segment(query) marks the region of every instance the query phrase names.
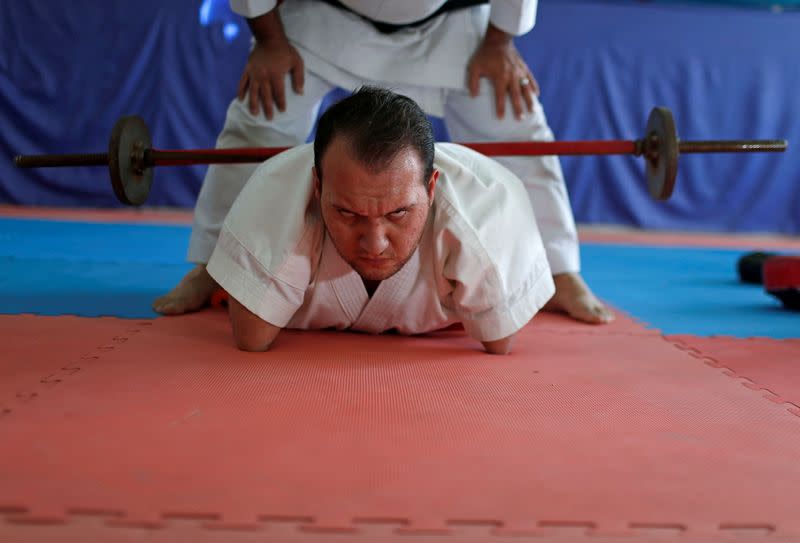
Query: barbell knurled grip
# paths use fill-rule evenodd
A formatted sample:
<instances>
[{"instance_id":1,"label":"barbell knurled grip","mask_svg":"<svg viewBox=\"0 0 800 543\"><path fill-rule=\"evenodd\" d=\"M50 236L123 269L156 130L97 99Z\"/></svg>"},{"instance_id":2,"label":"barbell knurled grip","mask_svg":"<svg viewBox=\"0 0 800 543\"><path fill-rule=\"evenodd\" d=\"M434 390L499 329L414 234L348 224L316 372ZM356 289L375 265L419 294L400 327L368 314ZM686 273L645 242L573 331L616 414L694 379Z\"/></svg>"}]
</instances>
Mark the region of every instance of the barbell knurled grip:
<instances>
[{"instance_id":1,"label":"barbell knurled grip","mask_svg":"<svg viewBox=\"0 0 800 543\"><path fill-rule=\"evenodd\" d=\"M788 143L786 140L707 140L705 141L679 141L679 150L681 154L696 153L738 153L761 152L782 152L787 149Z\"/></svg>"},{"instance_id":2,"label":"barbell knurled grip","mask_svg":"<svg viewBox=\"0 0 800 543\"><path fill-rule=\"evenodd\" d=\"M14 163L16 167L23 168L55 167L76 166L101 166L108 165L108 153L83 153L81 154L57 154L35 155L19 155L14 158Z\"/></svg>"}]
</instances>

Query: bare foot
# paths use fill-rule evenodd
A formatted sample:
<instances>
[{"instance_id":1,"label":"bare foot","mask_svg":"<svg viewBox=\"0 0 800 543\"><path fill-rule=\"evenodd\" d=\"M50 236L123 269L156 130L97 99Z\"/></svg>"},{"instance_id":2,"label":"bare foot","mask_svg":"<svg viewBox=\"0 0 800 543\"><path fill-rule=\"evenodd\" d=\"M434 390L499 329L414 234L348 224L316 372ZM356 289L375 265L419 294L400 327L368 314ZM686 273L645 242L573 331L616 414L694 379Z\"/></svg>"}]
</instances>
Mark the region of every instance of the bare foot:
<instances>
[{"instance_id":1,"label":"bare foot","mask_svg":"<svg viewBox=\"0 0 800 543\"><path fill-rule=\"evenodd\" d=\"M156 299L152 306L154 311L166 315L177 315L199 310L208 304L213 294L219 287L212 277L207 273L205 265L199 264L194 268L167 294Z\"/></svg>"},{"instance_id":2,"label":"bare foot","mask_svg":"<svg viewBox=\"0 0 800 543\"><path fill-rule=\"evenodd\" d=\"M553 276L556 288L556 292L549 302L545 306L543 310L566 313L574 319L583 322L593 324L605 324L614 320L614 315L591 291L582 278L579 273L564 273Z\"/></svg>"}]
</instances>

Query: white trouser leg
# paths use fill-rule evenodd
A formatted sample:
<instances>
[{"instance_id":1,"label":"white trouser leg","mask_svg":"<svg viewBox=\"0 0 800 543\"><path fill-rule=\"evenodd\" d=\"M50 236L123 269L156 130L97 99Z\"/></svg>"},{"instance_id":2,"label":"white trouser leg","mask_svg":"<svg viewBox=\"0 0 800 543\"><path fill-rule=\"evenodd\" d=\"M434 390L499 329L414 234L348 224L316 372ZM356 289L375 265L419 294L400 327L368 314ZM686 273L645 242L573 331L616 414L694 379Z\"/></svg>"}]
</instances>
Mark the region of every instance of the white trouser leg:
<instances>
[{"instance_id":1,"label":"white trouser leg","mask_svg":"<svg viewBox=\"0 0 800 543\"><path fill-rule=\"evenodd\" d=\"M578 237L559 160L553 156L531 157L493 157L520 178L526 186L544 244L551 269L554 274L580 271L580 263ZM455 91L449 92L445 106L445 122L452 141L550 141L554 139L540 102L534 97L534 112L518 120L514 117L511 102L507 99L505 119L497 119L493 86L485 79L481 79L480 96L473 98L467 92Z\"/></svg>"},{"instance_id":2,"label":"white trouser leg","mask_svg":"<svg viewBox=\"0 0 800 543\"><path fill-rule=\"evenodd\" d=\"M216 148L287 146L297 145L305 142L315 122L322 100L334 87L325 80L306 70L303 96L296 94L291 90L290 78L286 78L286 112L279 112L275 106L273 120L269 120L261 113L254 117L248 110L248 97L242 102L234 98L228 109L224 126L217 140ZM206 175L194 211L194 218L188 253L188 260L195 263L206 263L212 254L223 222L234 201L258 165L258 163L229 165L210 165Z\"/></svg>"}]
</instances>

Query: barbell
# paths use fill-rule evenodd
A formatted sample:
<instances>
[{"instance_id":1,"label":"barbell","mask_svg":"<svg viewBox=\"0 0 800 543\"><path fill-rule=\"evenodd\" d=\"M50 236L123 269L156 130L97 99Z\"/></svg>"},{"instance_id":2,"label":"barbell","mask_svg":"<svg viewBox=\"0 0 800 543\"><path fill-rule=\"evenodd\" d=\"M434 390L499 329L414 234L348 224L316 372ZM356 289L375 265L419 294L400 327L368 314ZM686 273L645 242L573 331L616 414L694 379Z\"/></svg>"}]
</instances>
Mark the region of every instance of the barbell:
<instances>
[{"instance_id":1,"label":"barbell","mask_svg":"<svg viewBox=\"0 0 800 543\"><path fill-rule=\"evenodd\" d=\"M672 112L664 107L655 107L650 112L643 137L637 140L541 141L459 143L488 156L600 155L633 155L645 158L645 174L649 195L658 200L667 200L673 192L677 176L679 155L689 153L720 153L781 152L787 150L787 140L725 140L679 141ZM139 206L146 202L151 189L155 167L202 164L258 163L290 148L281 147L180 150L161 150L153 148L149 130L143 119L137 116L124 116L114 124L107 153L23 155L15 156L15 166L23 168L79 166L108 166L113 190L118 199L125 204Z\"/></svg>"}]
</instances>

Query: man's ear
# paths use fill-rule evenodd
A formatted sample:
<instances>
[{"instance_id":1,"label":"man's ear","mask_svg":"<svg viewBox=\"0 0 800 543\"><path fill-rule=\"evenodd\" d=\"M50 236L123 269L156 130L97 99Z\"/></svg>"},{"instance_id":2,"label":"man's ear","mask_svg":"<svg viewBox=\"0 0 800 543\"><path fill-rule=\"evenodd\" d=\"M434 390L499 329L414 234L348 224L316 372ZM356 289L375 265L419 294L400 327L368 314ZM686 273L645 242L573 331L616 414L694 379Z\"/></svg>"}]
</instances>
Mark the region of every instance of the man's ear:
<instances>
[{"instance_id":1,"label":"man's ear","mask_svg":"<svg viewBox=\"0 0 800 543\"><path fill-rule=\"evenodd\" d=\"M313 165L311 169L314 186L314 195L317 200L320 200L321 194L321 183L317 174L316 168Z\"/></svg>"},{"instance_id":2,"label":"man's ear","mask_svg":"<svg viewBox=\"0 0 800 543\"><path fill-rule=\"evenodd\" d=\"M436 183L439 177L439 170L434 169L431 175L431 177L428 183L428 194L429 200L432 204L434 197Z\"/></svg>"}]
</instances>

